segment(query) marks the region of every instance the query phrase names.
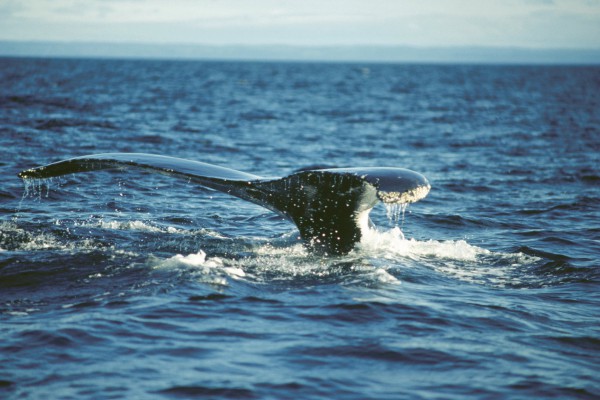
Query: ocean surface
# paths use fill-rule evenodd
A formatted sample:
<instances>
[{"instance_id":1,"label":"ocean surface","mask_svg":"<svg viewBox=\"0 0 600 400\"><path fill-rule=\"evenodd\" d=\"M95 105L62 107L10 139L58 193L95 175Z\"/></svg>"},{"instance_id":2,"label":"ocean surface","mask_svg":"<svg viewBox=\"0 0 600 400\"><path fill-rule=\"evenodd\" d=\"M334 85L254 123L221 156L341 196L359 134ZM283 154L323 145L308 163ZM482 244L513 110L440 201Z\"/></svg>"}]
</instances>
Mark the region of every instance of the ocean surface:
<instances>
[{"instance_id":1,"label":"ocean surface","mask_svg":"<svg viewBox=\"0 0 600 400\"><path fill-rule=\"evenodd\" d=\"M3 58L0 67L0 399L476 399L599 399L600 393L600 67L277 63ZM410 168L427 176L433 187L428 197L410 206L396 221L381 204L370 215L376 226L347 256L327 257L310 254L298 239L295 226L278 215L253 204L173 178L144 172L112 170L23 183L16 175L21 170L72 157L103 152L141 152L167 155L211 163L263 176L284 176L306 166L368 167L381 166Z\"/></svg>"}]
</instances>

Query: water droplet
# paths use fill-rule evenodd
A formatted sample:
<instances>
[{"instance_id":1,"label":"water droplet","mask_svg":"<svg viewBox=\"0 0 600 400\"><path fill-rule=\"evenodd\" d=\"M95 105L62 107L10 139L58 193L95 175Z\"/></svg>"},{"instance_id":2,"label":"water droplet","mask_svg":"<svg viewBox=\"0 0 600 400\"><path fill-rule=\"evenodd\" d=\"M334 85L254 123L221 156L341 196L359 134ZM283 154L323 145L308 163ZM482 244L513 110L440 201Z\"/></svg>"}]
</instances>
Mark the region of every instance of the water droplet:
<instances>
[{"instance_id":1,"label":"water droplet","mask_svg":"<svg viewBox=\"0 0 600 400\"><path fill-rule=\"evenodd\" d=\"M395 226L393 227L398 227L398 223L401 217L401 226L404 224L405 213L409 203L384 203L386 210L387 217L389 222Z\"/></svg>"}]
</instances>

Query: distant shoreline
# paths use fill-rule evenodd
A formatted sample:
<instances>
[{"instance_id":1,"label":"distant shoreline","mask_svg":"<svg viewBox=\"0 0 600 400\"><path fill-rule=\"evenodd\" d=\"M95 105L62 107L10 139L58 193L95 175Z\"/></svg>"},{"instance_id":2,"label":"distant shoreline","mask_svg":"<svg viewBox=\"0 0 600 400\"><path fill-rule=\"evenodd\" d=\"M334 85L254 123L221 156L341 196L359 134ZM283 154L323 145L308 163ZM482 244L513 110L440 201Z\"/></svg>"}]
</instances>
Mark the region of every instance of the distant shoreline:
<instances>
[{"instance_id":1,"label":"distant shoreline","mask_svg":"<svg viewBox=\"0 0 600 400\"><path fill-rule=\"evenodd\" d=\"M88 58L164 59L242 61L297 61L320 62L429 63L472 64L534 64L557 65L600 65L600 49L548 49L512 47L422 47L400 46L317 46L275 45L222 45L126 43L92 42L24 41L0 41L0 57L37 57Z\"/></svg>"}]
</instances>

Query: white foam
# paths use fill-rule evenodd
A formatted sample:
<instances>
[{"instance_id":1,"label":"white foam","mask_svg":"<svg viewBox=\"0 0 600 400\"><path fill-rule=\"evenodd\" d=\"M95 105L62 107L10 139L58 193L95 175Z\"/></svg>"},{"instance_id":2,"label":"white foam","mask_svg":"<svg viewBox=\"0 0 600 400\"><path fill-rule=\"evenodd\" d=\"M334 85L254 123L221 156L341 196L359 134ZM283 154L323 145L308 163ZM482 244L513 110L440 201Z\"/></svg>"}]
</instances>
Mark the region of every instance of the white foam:
<instances>
[{"instance_id":1,"label":"white foam","mask_svg":"<svg viewBox=\"0 0 600 400\"><path fill-rule=\"evenodd\" d=\"M29 314L28 312L20 311L7 311L3 313L11 316L18 316L16 317L24 316L28 316Z\"/></svg>"},{"instance_id":2,"label":"white foam","mask_svg":"<svg viewBox=\"0 0 600 400\"><path fill-rule=\"evenodd\" d=\"M376 268L372 274L372 276L376 281L380 283L391 284L399 284L400 280L395 277L386 270L383 268Z\"/></svg>"},{"instance_id":3,"label":"white foam","mask_svg":"<svg viewBox=\"0 0 600 400\"><path fill-rule=\"evenodd\" d=\"M189 254L179 254L166 258L150 256L145 264L152 268L172 268L189 271L204 282L226 286L228 279L243 279L258 283L273 280L292 280L299 277L316 279L343 276L346 281L361 284L398 284L403 271L410 268L427 268L439 275L474 283L487 284L501 287L509 285L518 286L539 278L527 275L528 267L534 267L541 259L519 253L505 253L495 252L470 244L464 240L449 240L445 241L406 239L399 227L387 231L367 230L361 241L350 254L339 257L321 257L310 253L301 243L286 239L285 244L278 240L275 245L263 240L248 239L255 245L248 256L231 258L209 256L202 250ZM51 249L75 251L97 250L99 244L92 239L83 238L75 241L67 241L48 232L44 233L26 231L13 222L0 222L0 230L15 238L19 250L33 251ZM94 226L104 229L137 230L187 236L204 235L219 237L218 233L207 231L203 229L194 231L168 227L155 226L143 221L107 221L100 219L90 220L75 224L79 226ZM114 254L140 256L111 246L105 250ZM90 279L100 277L90 275ZM64 224L57 220L58 225Z\"/></svg>"},{"instance_id":4,"label":"white foam","mask_svg":"<svg viewBox=\"0 0 600 400\"><path fill-rule=\"evenodd\" d=\"M170 226L166 227L155 226L143 221L136 220L128 221L124 221L97 219L99 220L89 220L77 222L76 221L75 226L84 227L89 227L113 230L131 230L147 232L181 233L186 232L184 231Z\"/></svg>"},{"instance_id":5,"label":"white foam","mask_svg":"<svg viewBox=\"0 0 600 400\"><path fill-rule=\"evenodd\" d=\"M144 221L136 220L129 220L123 221L115 220L93 219L75 222L74 225L78 227L91 228L97 228L109 230L134 231L153 233L159 233L188 236L199 235L220 239L228 239L227 237L215 231L204 228L199 229L189 230L168 226L155 225ZM56 222L60 225L60 220Z\"/></svg>"},{"instance_id":6,"label":"white foam","mask_svg":"<svg viewBox=\"0 0 600 400\"><path fill-rule=\"evenodd\" d=\"M189 267L216 268L223 267L223 262L221 258L216 257L208 259L206 253L201 250L198 252L193 254L185 255L178 254L174 256L164 260L160 261L157 267L173 267L184 266Z\"/></svg>"},{"instance_id":7,"label":"white foam","mask_svg":"<svg viewBox=\"0 0 600 400\"><path fill-rule=\"evenodd\" d=\"M535 281L536 277L527 275L526 270L540 262L539 258L519 253L510 253L494 252L468 243L464 240L437 241L433 240L420 241L413 239L405 239L401 231L397 227L387 231L368 230L356 248L357 255L371 257L375 260L380 260L379 264L393 264L396 268L425 267L430 268L443 276L447 276L471 283L491 285L496 287L517 286L525 285L531 281Z\"/></svg>"},{"instance_id":8,"label":"white foam","mask_svg":"<svg viewBox=\"0 0 600 400\"><path fill-rule=\"evenodd\" d=\"M466 280L479 276L485 266L480 258L492 255L490 251L470 244L463 240L445 241L405 239L400 229L396 227L387 231L372 230L367 233L354 251L343 257L320 257L309 253L301 243L281 247L265 244L255 247L250 256L242 258L209 257L204 251L186 255L179 254L166 259L151 261L154 268L184 268L193 270L206 277L219 278L224 285L224 278L247 279L258 282L265 280L292 280L299 277L316 279L343 275L349 277L349 282L365 284L398 284L402 282L394 275L394 270L416 266L425 266L443 274ZM502 271L493 271L501 275Z\"/></svg>"},{"instance_id":9,"label":"white foam","mask_svg":"<svg viewBox=\"0 0 600 400\"><path fill-rule=\"evenodd\" d=\"M475 261L478 255L485 254L489 254L489 250L470 245L465 240L451 241L438 241L432 240L422 241L418 241L414 239L406 239L399 227L386 231L380 231L373 229L369 229L363 236L362 240L357 246L359 251L385 258L407 257L416 258L431 257L456 260L469 261Z\"/></svg>"},{"instance_id":10,"label":"white foam","mask_svg":"<svg viewBox=\"0 0 600 400\"><path fill-rule=\"evenodd\" d=\"M208 283L219 285L227 285L226 277L237 279L243 278L247 275L242 268L237 266L228 265L225 260L219 257L208 257L204 251L201 250L196 253L186 255L178 254L172 257L165 259L159 259L155 257L151 257L150 264L156 269L173 268L177 269L182 268L195 273L199 280Z\"/></svg>"},{"instance_id":11,"label":"white foam","mask_svg":"<svg viewBox=\"0 0 600 400\"><path fill-rule=\"evenodd\" d=\"M64 250L68 251L91 250L98 250L98 243L91 239L71 240L65 241L57 237L50 232L39 233L26 231L13 222L0 222L0 230L5 232L18 239L18 250L25 251L52 250Z\"/></svg>"}]
</instances>

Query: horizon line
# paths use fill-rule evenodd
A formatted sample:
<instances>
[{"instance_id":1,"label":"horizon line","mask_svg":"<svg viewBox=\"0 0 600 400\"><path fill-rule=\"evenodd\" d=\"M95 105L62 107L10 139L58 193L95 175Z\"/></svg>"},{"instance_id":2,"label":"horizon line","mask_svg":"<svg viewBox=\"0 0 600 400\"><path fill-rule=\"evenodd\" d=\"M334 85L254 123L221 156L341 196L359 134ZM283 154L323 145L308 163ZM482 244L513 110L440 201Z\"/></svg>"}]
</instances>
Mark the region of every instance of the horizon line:
<instances>
[{"instance_id":1,"label":"horizon line","mask_svg":"<svg viewBox=\"0 0 600 400\"><path fill-rule=\"evenodd\" d=\"M0 56L9 57L108 58L147 59L223 60L254 61L377 62L474 63L497 64L583 64L587 65L600 64L600 48L549 48L514 46L427 46L372 44L308 45L286 44L216 44L164 42L159 43L143 42L82 41L8 40L0 39Z\"/></svg>"}]
</instances>

